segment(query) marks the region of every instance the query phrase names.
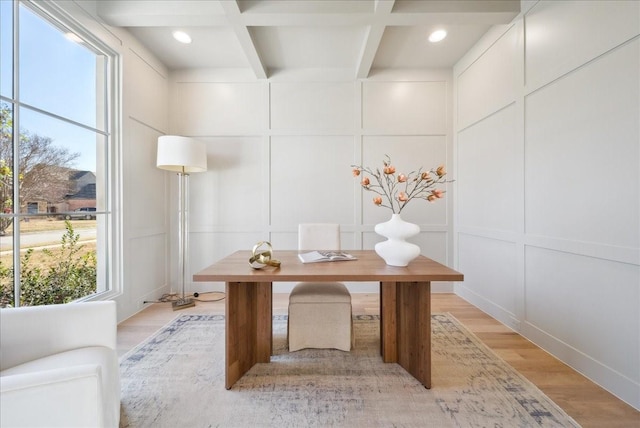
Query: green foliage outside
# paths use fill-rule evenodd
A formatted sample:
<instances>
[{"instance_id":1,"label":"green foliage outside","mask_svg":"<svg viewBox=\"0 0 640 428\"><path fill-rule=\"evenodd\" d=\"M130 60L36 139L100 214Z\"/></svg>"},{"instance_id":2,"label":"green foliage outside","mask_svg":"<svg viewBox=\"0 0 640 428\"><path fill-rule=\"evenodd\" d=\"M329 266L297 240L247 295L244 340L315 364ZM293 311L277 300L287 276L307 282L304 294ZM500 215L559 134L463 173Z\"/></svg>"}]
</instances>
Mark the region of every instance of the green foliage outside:
<instances>
[{"instance_id":1,"label":"green foliage outside","mask_svg":"<svg viewBox=\"0 0 640 428\"><path fill-rule=\"evenodd\" d=\"M31 306L67 303L97 292L97 264L95 251L86 252L82 251L84 246L78 243L80 235L75 233L73 227L69 221L65 221L66 232L62 237L60 247L53 249L46 249L42 250L46 258L46 267L36 266L30 261L34 250L29 248L20 260L21 289L20 300L20 306ZM13 281L14 271L13 266L8 267L0 261L0 307L14 306L14 292Z\"/></svg>"}]
</instances>

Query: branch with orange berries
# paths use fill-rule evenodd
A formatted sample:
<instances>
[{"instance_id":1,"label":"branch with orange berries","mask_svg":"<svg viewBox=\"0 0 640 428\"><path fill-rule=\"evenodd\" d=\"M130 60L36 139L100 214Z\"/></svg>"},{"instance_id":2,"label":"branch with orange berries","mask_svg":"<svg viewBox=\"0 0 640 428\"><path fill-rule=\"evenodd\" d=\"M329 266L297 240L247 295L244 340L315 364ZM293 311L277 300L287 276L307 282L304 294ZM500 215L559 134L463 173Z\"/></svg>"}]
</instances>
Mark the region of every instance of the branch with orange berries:
<instances>
[{"instance_id":1,"label":"branch with orange berries","mask_svg":"<svg viewBox=\"0 0 640 428\"><path fill-rule=\"evenodd\" d=\"M433 202L444 197L446 191L435 187L453 181L445 179L446 173L444 165L425 171L421 166L417 171L413 171L408 174L401 173L397 174L389 156L385 154L382 171L378 168L374 169L351 164L353 177L361 177L360 183L363 189L378 194L372 199L375 205L391 209L392 213L399 214L410 201L416 199L423 199L429 202Z\"/></svg>"}]
</instances>

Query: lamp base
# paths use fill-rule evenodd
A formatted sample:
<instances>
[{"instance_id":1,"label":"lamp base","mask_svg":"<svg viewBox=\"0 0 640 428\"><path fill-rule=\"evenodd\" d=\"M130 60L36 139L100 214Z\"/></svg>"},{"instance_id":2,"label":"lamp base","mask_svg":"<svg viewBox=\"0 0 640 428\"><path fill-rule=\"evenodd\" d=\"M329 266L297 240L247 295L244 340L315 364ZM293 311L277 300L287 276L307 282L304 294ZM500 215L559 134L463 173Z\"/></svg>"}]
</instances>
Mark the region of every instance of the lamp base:
<instances>
[{"instance_id":1,"label":"lamp base","mask_svg":"<svg viewBox=\"0 0 640 428\"><path fill-rule=\"evenodd\" d=\"M195 306L195 301L190 298L180 298L177 300L172 302L172 307L174 311L186 308Z\"/></svg>"}]
</instances>

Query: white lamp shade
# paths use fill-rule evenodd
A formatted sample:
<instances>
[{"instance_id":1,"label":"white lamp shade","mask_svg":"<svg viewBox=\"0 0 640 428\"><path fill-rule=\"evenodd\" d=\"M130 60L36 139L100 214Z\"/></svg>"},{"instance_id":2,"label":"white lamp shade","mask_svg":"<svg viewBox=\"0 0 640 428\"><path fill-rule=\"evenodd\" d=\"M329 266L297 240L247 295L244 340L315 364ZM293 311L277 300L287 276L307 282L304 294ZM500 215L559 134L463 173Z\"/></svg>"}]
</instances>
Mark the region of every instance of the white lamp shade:
<instances>
[{"instance_id":1,"label":"white lamp shade","mask_svg":"<svg viewBox=\"0 0 640 428\"><path fill-rule=\"evenodd\" d=\"M188 137L167 135L169 136L162 136L158 138L157 157L157 167L166 170L186 173L203 172L207 170L206 145L202 142Z\"/></svg>"}]
</instances>

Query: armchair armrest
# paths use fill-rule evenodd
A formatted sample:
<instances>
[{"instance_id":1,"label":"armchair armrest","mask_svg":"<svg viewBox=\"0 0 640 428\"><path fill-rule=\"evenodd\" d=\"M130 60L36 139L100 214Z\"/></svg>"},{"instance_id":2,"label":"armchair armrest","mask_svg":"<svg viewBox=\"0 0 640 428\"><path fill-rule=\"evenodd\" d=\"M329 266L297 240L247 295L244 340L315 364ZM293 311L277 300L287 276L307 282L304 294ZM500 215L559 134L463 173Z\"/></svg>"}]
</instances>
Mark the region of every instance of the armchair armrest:
<instances>
[{"instance_id":1,"label":"armchair armrest","mask_svg":"<svg viewBox=\"0 0 640 428\"><path fill-rule=\"evenodd\" d=\"M22 363L38 359L45 356L83 347L98 346L103 346L116 350L117 315L115 301L100 301L41 306L0 309L0 370L4 370Z\"/></svg>"},{"instance_id":2,"label":"armchair armrest","mask_svg":"<svg viewBox=\"0 0 640 428\"><path fill-rule=\"evenodd\" d=\"M103 426L102 406L101 369L99 365L87 364L78 366L21 374L9 375L0 377L0 426L15 427L27 426L32 427L99 427Z\"/></svg>"}]
</instances>

